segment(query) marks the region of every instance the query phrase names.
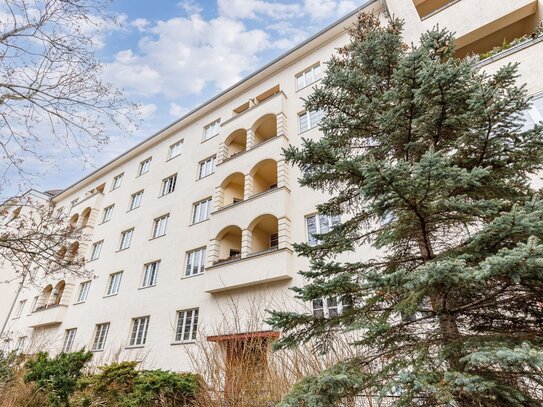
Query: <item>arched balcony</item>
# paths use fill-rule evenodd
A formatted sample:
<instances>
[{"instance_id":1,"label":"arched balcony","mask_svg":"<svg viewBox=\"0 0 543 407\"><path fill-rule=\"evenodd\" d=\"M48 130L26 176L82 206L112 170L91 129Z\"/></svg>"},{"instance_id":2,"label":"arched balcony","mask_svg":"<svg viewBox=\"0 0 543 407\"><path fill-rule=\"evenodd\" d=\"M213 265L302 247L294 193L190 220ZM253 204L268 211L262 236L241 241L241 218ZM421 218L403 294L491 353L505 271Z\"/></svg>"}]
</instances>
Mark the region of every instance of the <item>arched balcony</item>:
<instances>
[{"instance_id":1,"label":"arched balcony","mask_svg":"<svg viewBox=\"0 0 543 407\"><path fill-rule=\"evenodd\" d=\"M241 202L244 198L244 194L245 176L240 172L229 175L221 184L221 199L219 199L220 207L223 207L235 204Z\"/></svg>"},{"instance_id":2,"label":"arched balcony","mask_svg":"<svg viewBox=\"0 0 543 407\"><path fill-rule=\"evenodd\" d=\"M278 220L274 215L265 214L267 215L262 215L257 218L249 225L248 229L251 237L250 254L260 253L277 249L279 244L278 231Z\"/></svg>"},{"instance_id":3,"label":"arched balcony","mask_svg":"<svg viewBox=\"0 0 543 407\"><path fill-rule=\"evenodd\" d=\"M73 242L70 246L68 253L70 257L71 258L76 258L79 253L80 244L76 241L77 242Z\"/></svg>"},{"instance_id":4,"label":"arched balcony","mask_svg":"<svg viewBox=\"0 0 543 407\"><path fill-rule=\"evenodd\" d=\"M273 189L277 188L277 161L270 159L259 162L251 171L250 174L253 180L253 188L252 195L256 195L267 191Z\"/></svg>"},{"instance_id":5,"label":"arched balcony","mask_svg":"<svg viewBox=\"0 0 543 407\"><path fill-rule=\"evenodd\" d=\"M70 219L69 223L71 228L75 228L77 225L79 218L79 214L75 213Z\"/></svg>"},{"instance_id":6,"label":"arched balcony","mask_svg":"<svg viewBox=\"0 0 543 407\"><path fill-rule=\"evenodd\" d=\"M52 292L48 305L49 306L59 305L61 303L64 292L66 285L65 281L63 280L59 282L58 282L54 289L53 288Z\"/></svg>"},{"instance_id":7,"label":"arched balcony","mask_svg":"<svg viewBox=\"0 0 543 407\"><path fill-rule=\"evenodd\" d=\"M47 285L42 292L36 307L36 310L43 309L47 307L49 303L52 296L53 288L51 284Z\"/></svg>"},{"instance_id":8,"label":"arched balcony","mask_svg":"<svg viewBox=\"0 0 543 407\"><path fill-rule=\"evenodd\" d=\"M92 208L88 207L81 213L81 227L85 227L88 225L92 211Z\"/></svg>"},{"instance_id":9,"label":"arched balcony","mask_svg":"<svg viewBox=\"0 0 543 407\"><path fill-rule=\"evenodd\" d=\"M253 147L264 142L277 136L277 118L275 114L267 114L256 121L252 128L252 131L254 136L254 140Z\"/></svg>"},{"instance_id":10,"label":"arched balcony","mask_svg":"<svg viewBox=\"0 0 543 407\"><path fill-rule=\"evenodd\" d=\"M238 129L229 135L224 144L225 148L225 159L228 159L247 150L247 130L243 129Z\"/></svg>"},{"instance_id":11,"label":"arched balcony","mask_svg":"<svg viewBox=\"0 0 543 407\"><path fill-rule=\"evenodd\" d=\"M241 228L234 226L229 226L224 229L217 235L216 240L218 243L218 258L213 262L216 264L239 259L241 257L242 237L242 232Z\"/></svg>"}]
</instances>

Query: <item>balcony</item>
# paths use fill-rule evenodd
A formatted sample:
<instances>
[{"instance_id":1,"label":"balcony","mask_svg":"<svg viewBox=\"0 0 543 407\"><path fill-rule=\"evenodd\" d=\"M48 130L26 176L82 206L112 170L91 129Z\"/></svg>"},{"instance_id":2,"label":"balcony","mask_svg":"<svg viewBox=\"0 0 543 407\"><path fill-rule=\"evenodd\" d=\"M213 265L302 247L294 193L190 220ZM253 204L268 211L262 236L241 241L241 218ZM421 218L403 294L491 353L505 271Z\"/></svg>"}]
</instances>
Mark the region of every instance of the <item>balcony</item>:
<instances>
[{"instance_id":1,"label":"balcony","mask_svg":"<svg viewBox=\"0 0 543 407\"><path fill-rule=\"evenodd\" d=\"M28 325L33 328L58 324L62 323L67 309L67 305L57 304L53 304L46 307L39 308L34 311L29 317L29 321Z\"/></svg>"},{"instance_id":2,"label":"balcony","mask_svg":"<svg viewBox=\"0 0 543 407\"><path fill-rule=\"evenodd\" d=\"M260 252L251 254L244 258L234 259L229 261L219 262L210 267L206 267L205 278L205 291L209 293L218 293L240 288L285 280L291 280L295 274L292 262L293 253L289 248L272 248Z\"/></svg>"}]
</instances>

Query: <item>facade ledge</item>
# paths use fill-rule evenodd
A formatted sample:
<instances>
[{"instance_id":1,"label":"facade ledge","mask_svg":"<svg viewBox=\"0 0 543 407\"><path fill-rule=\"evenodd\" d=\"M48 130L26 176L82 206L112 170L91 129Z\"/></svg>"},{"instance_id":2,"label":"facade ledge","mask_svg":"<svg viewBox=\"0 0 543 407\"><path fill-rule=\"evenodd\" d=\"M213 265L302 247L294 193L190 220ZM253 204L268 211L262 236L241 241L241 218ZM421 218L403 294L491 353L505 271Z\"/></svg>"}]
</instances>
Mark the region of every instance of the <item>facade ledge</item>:
<instances>
[{"instance_id":1,"label":"facade ledge","mask_svg":"<svg viewBox=\"0 0 543 407\"><path fill-rule=\"evenodd\" d=\"M28 326L33 328L42 326L53 325L62 323L68 305L61 304L57 304L35 310L30 316Z\"/></svg>"},{"instance_id":2,"label":"facade ledge","mask_svg":"<svg viewBox=\"0 0 543 407\"><path fill-rule=\"evenodd\" d=\"M244 200L227 205L220 208L210 213L213 215L222 212L231 208L236 207L243 205L243 204L264 196L268 195L281 190L285 190L288 193L290 193L290 189L288 187L282 186L284 187L275 188L262 192L255 194Z\"/></svg>"},{"instance_id":3,"label":"facade ledge","mask_svg":"<svg viewBox=\"0 0 543 407\"><path fill-rule=\"evenodd\" d=\"M194 344L197 342L194 340L190 341L183 341L171 342L170 344L171 346L188 345Z\"/></svg>"},{"instance_id":4,"label":"facade ledge","mask_svg":"<svg viewBox=\"0 0 543 407\"><path fill-rule=\"evenodd\" d=\"M278 92L259 103L252 106L246 110L221 123L221 127L222 127L245 115L246 114L262 106L280 96L281 96L285 99L287 98L284 92L280 91Z\"/></svg>"},{"instance_id":5,"label":"facade ledge","mask_svg":"<svg viewBox=\"0 0 543 407\"><path fill-rule=\"evenodd\" d=\"M94 193L89 195L90 196L85 197L80 201L77 202L72 206L71 211L75 208L81 205L81 204L90 200L93 198L97 198L97 199L104 196L104 193L98 191ZM90 205L91 207L95 207L95 205Z\"/></svg>"},{"instance_id":6,"label":"facade ledge","mask_svg":"<svg viewBox=\"0 0 543 407\"><path fill-rule=\"evenodd\" d=\"M480 61L476 64L477 68L481 68L503 58L530 47L538 43L543 41L543 34L533 39L528 39L525 41L507 49L506 49Z\"/></svg>"}]
</instances>

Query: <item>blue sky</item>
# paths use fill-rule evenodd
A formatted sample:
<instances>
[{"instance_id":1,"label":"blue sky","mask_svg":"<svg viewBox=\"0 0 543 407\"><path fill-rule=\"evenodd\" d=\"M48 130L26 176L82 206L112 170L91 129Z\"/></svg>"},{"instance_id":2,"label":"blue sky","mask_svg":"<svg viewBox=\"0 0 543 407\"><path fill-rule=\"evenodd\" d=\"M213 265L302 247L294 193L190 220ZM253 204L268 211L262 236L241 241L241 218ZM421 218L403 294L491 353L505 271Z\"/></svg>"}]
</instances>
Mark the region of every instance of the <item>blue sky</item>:
<instances>
[{"instance_id":1,"label":"blue sky","mask_svg":"<svg viewBox=\"0 0 543 407\"><path fill-rule=\"evenodd\" d=\"M109 26L98 38L97 58L104 63L104 79L125 91L125 96L132 101L141 104L142 125L133 134L122 134L118 131L111 133L111 142L100 151L91 154L89 163L84 164L79 157L59 157L49 170L47 175L32 183L34 187L42 190L66 187L168 124L225 88L236 82L340 17L355 9L362 2L351 0L211 0L155 0L151 1L115 0L110 10L120 20L121 26Z\"/></svg>"}]
</instances>

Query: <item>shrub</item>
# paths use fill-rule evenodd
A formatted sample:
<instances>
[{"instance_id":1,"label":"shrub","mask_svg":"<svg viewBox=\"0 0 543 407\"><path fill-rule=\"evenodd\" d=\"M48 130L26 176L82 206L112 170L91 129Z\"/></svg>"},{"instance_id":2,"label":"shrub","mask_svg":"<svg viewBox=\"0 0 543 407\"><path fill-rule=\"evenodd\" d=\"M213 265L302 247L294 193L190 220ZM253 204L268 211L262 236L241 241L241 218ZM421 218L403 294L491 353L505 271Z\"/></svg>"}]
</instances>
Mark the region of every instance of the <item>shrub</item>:
<instances>
[{"instance_id":1,"label":"shrub","mask_svg":"<svg viewBox=\"0 0 543 407\"><path fill-rule=\"evenodd\" d=\"M46 393L50 406L70 406L69 398L75 392L78 380L82 376L82 371L85 366L92 358L92 352L81 351L70 353L61 353L52 358L45 352L39 352L36 357L28 361L25 365L26 372L24 378L24 382L35 382L36 387Z\"/></svg>"}]
</instances>

